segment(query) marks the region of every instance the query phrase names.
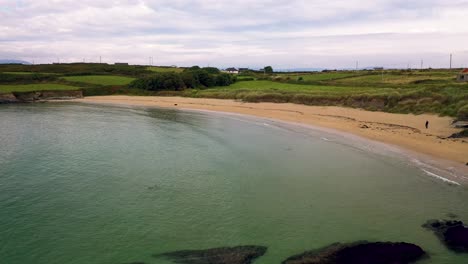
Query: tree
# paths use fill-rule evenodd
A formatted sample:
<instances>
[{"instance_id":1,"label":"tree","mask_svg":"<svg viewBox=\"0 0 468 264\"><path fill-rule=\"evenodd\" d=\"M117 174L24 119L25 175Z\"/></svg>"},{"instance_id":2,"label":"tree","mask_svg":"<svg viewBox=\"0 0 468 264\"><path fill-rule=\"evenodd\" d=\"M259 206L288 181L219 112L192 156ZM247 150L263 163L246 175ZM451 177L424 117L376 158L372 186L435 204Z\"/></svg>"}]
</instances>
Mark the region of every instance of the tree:
<instances>
[{"instance_id":1,"label":"tree","mask_svg":"<svg viewBox=\"0 0 468 264\"><path fill-rule=\"evenodd\" d=\"M267 74L272 74L273 72L273 68L271 66L268 66L264 67L264 72Z\"/></svg>"},{"instance_id":2,"label":"tree","mask_svg":"<svg viewBox=\"0 0 468 264\"><path fill-rule=\"evenodd\" d=\"M205 70L204 71L210 74L219 74L220 72L221 71L217 68L213 67L205 67L201 69Z\"/></svg>"},{"instance_id":3,"label":"tree","mask_svg":"<svg viewBox=\"0 0 468 264\"><path fill-rule=\"evenodd\" d=\"M154 91L165 90L184 90L185 86L184 82L179 74L171 72L165 73L157 73L149 77L138 79L130 83L129 87L150 90Z\"/></svg>"},{"instance_id":4,"label":"tree","mask_svg":"<svg viewBox=\"0 0 468 264\"><path fill-rule=\"evenodd\" d=\"M219 86L228 86L233 83L233 78L230 74L224 73L222 73L216 76L216 85Z\"/></svg>"}]
</instances>

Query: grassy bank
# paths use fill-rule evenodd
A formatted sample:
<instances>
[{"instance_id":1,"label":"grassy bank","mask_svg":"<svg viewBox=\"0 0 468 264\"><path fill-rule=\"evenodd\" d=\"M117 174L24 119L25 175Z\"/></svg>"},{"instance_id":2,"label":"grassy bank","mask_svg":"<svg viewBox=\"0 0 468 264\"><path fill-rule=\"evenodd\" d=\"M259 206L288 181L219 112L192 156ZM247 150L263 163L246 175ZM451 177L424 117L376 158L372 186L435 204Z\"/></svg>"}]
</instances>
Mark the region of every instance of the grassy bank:
<instances>
[{"instance_id":1,"label":"grassy bank","mask_svg":"<svg viewBox=\"0 0 468 264\"><path fill-rule=\"evenodd\" d=\"M94 84L107 86L108 85L127 85L132 82L135 78L121 76L103 75L85 75L81 76L71 76L63 77L64 80L71 82L81 83Z\"/></svg>"},{"instance_id":2,"label":"grassy bank","mask_svg":"<svg viewBox=\"0 0 468 264\"><path fill-rule=\"evenodd\" d=\"M78 87L60 84L55 84L51 83L53 84L35 84L13 85L0 85L0 93L21 92L41 91L48 90L76 90L81 89Z\"/></svg>"},{"instance_id":3,"label":"grassy bank","mask_svg":"<svg viewBox=\"0 0 468 264\"><path fill-rule=\"evenodd\" d=\"M0 65L0 77L2 76L0 92L13 91L26 91L50 89L83 89L85 96L119 94L142 95L165 95L243 100L249 102L264 102L291 103L314 105L336 105L391 112L420 114L425 112L453 116L466 116L468 105L468 84L456 82L455 78L459 70L429 70L337 71L306 73L302 72L292 73L280 73L268 75L261 72L250 71L237 76L237 82L229 86L211 87L200 87L178 91L152 91L134 88L129 88L128 84L137 78L146 78L157 74L173 72L180 73L185 70L181 68L96 64L84 64L31 65Z\"/></svg>"}]
</instances>

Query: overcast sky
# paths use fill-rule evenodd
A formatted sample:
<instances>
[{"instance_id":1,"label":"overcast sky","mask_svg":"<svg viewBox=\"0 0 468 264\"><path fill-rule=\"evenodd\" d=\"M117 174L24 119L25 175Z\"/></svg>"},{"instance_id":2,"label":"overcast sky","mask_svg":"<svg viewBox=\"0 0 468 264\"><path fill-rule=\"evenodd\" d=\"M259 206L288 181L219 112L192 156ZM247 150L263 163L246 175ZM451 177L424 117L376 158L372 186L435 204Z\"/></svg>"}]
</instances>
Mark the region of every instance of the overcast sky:
<instances>
[{"instance_id":1,"label":"overcast sky","mask_svg":"<svg viewBox=\"0 0 468 264\"><path fill-rule=\"evenodd\" d=\"M0 0L0 59L21 59L37 63L65 62L86 61L98 62L101 55L103 62L128 62L132 64L148 64L148 57L153 56L155 65L169 65L188 66L192 65L225 67L229 66L252 67L271 65L277 68L291 68L316 67L333 68L354 67L359 60L359 66L420 67L420 60L424 59L424 67L449 67L449 54L453 52L453 63L455 67L468 66L468 0L310 0L150 0Z\"/></svg>"}]
</instances>

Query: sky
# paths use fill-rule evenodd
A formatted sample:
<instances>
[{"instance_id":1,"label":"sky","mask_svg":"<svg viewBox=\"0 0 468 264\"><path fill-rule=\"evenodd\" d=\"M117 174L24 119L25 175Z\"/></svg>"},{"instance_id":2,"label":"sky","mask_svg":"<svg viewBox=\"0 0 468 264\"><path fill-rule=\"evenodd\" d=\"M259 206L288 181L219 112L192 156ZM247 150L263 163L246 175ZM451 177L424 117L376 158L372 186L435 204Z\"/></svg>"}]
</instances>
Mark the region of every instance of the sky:
<instances>
[{"instance_id":1,"label":"sky","mask_svg":"<svg viewBox=\"0 0 468 264\"><path fill-rule=\"evenodd\" d=\"M453 67L468 67L468 0L306 0L114 0L0 0L0 59L20 59L36 63L69 62L100 62L127 62L131 64L149 64L152 56L154 65L237 67L256 68L271 65L275 68L352 68L357 67L380 66L392 68L420 68L422 63L423 67L449 67L449 57L453 54Z\"/></svg>"}]
</instances>

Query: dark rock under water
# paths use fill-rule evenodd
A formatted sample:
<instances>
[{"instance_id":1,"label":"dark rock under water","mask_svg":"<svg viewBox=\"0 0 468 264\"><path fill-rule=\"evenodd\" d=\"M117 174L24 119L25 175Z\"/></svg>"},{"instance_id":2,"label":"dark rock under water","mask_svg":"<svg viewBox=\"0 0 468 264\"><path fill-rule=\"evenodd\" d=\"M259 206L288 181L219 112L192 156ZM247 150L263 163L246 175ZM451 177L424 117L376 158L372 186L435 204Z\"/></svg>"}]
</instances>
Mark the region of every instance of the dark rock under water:
<instances>
[{"instance_id":1,"label":"dark rock under water","mask_svg":"<svg viewBox=\"0 0 468 264\"><path fill-rule=\"evenodd\" d=\"M451 220L430 220L422 226L427 229L432 230L441 241L450 249L457 252L461 252L468 253L468 227L464 225L463 221Z\"/></svg>"},{"instance_id":2,"label":"dark rock under water","mask_svg":"<svg viewBox=\"0 0 468 264\"><path fill-rule=\"evenodd\" d=\"M262 246L238 246L236 247L225 247L202 250L185 250L165 253L158 255L153 256L155 257L164 257L180 264L250 264L257 258L265 254L267 248Z\"/></svg>"},{"instance_id":3,"label":"dark rock under water","mask_svg":"<svg viewBox=\"0 0 468 264\"><path fill-rule=\"evenodd\" d=\"M402 242L397 243L389 242L368 242L364 241L347 244L336 243L324 248L318 250L308 251L291 257L282 262L282 264L357 264L355 263L364 264L401 264L412 263L421 259L426 255L423 249L416 245Z\"/></svg>"}]
</instances>

